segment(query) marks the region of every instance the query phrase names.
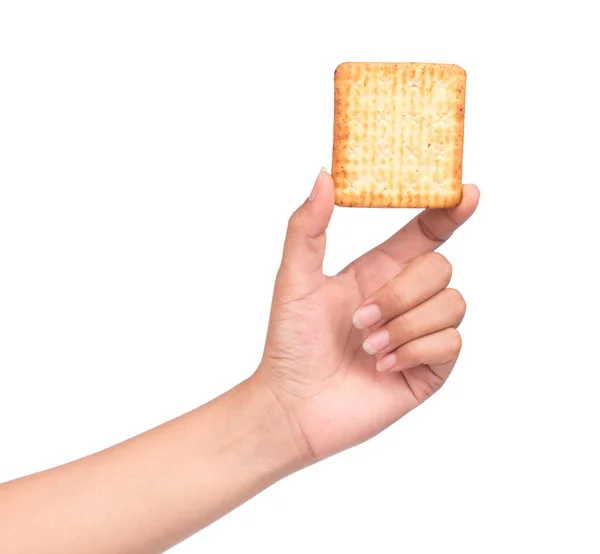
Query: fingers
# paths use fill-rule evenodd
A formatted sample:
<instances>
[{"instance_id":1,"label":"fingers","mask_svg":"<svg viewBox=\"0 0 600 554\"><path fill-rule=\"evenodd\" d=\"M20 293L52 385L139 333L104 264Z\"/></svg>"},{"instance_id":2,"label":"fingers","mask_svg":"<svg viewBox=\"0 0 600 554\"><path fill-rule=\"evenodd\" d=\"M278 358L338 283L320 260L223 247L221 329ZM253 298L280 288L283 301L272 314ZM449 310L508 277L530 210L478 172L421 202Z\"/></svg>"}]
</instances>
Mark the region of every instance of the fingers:
<instances>
[{"instance_id":1,"label":"fingers","mask_svg":"<svg viewBox=\"0 0 600 554\"><path fill-rule=\"evenodd\" d=\"M464 317L466 309L466 304L459 292L454 289L445 289L433 297L407 312L401 313L380 328L372 332L363 343L364 350L369 354L376 354L383 356L414 340L448 328L458 326Z\"/></svg>"},{"instance_id":2,"label":"fingers","mask_svg":"<svg viewBox=\"0 0 600 554\"><path fill-rule=\"evenodd\" d=\"M374 250L383 252L395 260L398 264L403 264L424 253L435 250L452 235L457 228L467 221L476 210L479 200L479 189L474 185L464 185L461 203L457 207L446 209L427 209L423 211L401 229ZM374 252L370 251L364 256L360 263L368 263Z\"/></svg>"},{"instance_id":3,"label":"fingers","mask_svg":"<svg viewBox=\"0 0 600 554\"><path fill-rule=\"evenodd\" d=\"M404 371L413 368L413 374L428 378L414 383L427 384L429 395L437 385L441 386L440 376L449 374L458 356L461 346L461 339L456 328L461 322L466 312L466 304L462 296L457 290L447 287L450 281L452 270L450 263L439 253L427 253L416 258L407 264L403 271L367 299L354 315L354 325L360 329L368 329L369 333L363 344L364 351L375 356L377 371Z\"/></svg>"},{"instance_id":4,"label":"fingers","mask_svg":"<svg viewBox=\"0 0 600 554\"><path fill-rule=\"evenodd\" d=\"M451 264L440 253L428 253L413 260L404 268L402 272L364 301L361 307L356 312L353 319L354 325L359 329L371 328L380 326L393 318L414 308L448 286L452 272Z\"/></svg>"},{"instance_id":5,"label":"fingers","mask_svg":"<svg viewBox=\"0 0 600 554\"><path fill-rule=\"evenodd\" d=\"M382 356L377 360L376 367L377 371L403 371L423 364L431 366L445 366L455 361L459 355L462 344L461 336L455 328L451 327L417 338Z\"/></svg>"},{"instance_id":6,"label":"fingers","mask_svg":"<svg viewBox=\"0 0 600 554\"><path fill-rule=\"evenodd\" d=\"M317 274L322 276L322 268L325 252L325 232L329 223L334 207L334 188L332 178L325 170L321 170L317 178L310 196L294 213L290 218L287 231L282 262L282 267L287 273L305 275Z\"/></svg>"}]
</instances>

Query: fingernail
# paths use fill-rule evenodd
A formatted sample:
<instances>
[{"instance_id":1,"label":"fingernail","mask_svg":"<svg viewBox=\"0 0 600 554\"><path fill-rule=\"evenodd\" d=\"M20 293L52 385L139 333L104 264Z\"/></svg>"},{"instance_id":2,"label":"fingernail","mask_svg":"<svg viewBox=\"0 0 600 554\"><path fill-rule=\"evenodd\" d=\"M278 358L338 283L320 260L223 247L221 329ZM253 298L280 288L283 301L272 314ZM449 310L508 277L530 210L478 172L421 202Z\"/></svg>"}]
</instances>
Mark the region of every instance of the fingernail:
<instances>
[{"instance_id":1,"label":"fingernail","mask_svg":"<svg viewBox=\"0 0 600 554\"><path fill-rule=\"evenodd\" d=\"M353 317L353 322L354 326L358 329L364 329L372 326L379 322L382 316L381 311L377 305L371 304L366 306L365 306L356 311Z\"/></svg>"},{"instance_id":2,"label":"fingernail","mask_svg":"<svg viewBox=\"0 0 600 554\"><path fill-rule=\"evenodd\" d=\"M383 329L371 335L364 341L363 346L364 350L369 354L374 354L389 345L390 339L388 331Z\"/></svg>"},{"instance_id":3,"label":"fingernail","mask_svg":"<svg viewBox=\"0 0 600 554\"><path fill-rule=\"evenodd\" d=\"M322 175L326 168L322 167L318 175L312 190L308 198L308 201L311 202L315 199L318 193L320 183Z\"/></svg>"},{"instance_id":4,"label":"fingernail","mask_svg":"<svg viewBox=\"0 0 600 554\"><path fill-rule=\"evenodd\" d=\"M379 360L376 364L376 371L386 371L392 368L396 363L397 359L396 354L392 352L392 353L388 354Z\"/></svg>"}]
</instances>

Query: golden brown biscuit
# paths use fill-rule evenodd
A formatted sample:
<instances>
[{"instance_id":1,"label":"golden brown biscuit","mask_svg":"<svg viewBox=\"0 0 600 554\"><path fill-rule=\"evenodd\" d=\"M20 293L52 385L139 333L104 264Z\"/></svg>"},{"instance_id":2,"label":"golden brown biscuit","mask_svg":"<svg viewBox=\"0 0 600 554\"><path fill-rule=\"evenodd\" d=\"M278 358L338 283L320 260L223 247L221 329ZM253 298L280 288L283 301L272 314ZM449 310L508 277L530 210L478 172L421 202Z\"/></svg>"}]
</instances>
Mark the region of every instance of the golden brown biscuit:
<instances>
[{"instance_id":1,"label":"golden brown biscuit","mask_svg":"<svg viewBox=\"0 0 600 554\"><path fill-rule=\"evenodd\" d=\"M343 206L382 207L450 207L459 204L462 194L462 162L466 73L460 66L445 64L415 63L357 63L349 62L339 65L335 72L335 101L332 173L335 184L336 205Z\"/></svg>"}]
</instances>

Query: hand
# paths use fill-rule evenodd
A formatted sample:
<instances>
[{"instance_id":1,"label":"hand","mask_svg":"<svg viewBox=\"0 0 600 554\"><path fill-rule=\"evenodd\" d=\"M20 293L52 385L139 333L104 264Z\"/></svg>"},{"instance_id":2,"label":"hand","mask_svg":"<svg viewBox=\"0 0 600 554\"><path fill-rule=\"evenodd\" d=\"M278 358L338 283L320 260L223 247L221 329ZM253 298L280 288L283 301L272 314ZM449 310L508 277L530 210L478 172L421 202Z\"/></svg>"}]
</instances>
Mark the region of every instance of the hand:
<instances>
[{"instance_id":1,"label":"hand","mask_svg":"<svg viewBox=\"0 0 600 554\"><path fill-rule=\"evenodd\" d=\"M473 214L480 194L475 186L466 184L461 205L445 210L425 210L388 240L356 260L334 277L325 276L322 271L325 248L325 234L334 206L333 178L322 170L309 198L290 218L282 262L276 281L271 316L263 359L254 377L266 385L283 408L298 442L303 446L307 462L321 459L366 440L389 426L437 391L449 376L461 349L461 337L456 329L465 314L465 302L458 291L447 288L451 275L451 265L443 256L433 251Z\"/></svg>"},{"instance_id":2,"label":"hand","mask_svg":"<svg viewBox=\"0 0 600 554\"><path fill-rule=\"evenodd\" d=\"M326 230L334 205L332 177L321 171L311 195L290 219L282 263L277 277L269 329L262 363L253 376L209 403L120 444L71 463L0 485L0 534L1 551L50 553L163 552L278 480L308 464L368 439L421 403L444 383L457 358L461 340L455 328L465 313L463 297L448 287L451 269L447 260L432 251L475 211L479 193L475 187L465 187L461 206L445 211L426 210L387 241L354 262L334 278L322 275Z\"/></svg>"}]
</instances>

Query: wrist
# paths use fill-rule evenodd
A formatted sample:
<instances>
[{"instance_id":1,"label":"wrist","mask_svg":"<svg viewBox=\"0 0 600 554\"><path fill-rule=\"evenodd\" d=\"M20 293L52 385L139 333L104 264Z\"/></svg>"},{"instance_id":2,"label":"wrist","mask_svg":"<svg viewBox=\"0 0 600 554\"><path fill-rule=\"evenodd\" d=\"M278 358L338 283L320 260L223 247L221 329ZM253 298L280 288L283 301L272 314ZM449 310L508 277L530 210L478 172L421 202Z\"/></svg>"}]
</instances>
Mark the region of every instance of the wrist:
<instances>
[{"instance_id":1,"label":"wrist","mask_svg":"<svg viewBox=\"0 0 600 554\"><path fill-rule=\"evenodd\" d=\"M249 402L256 406L260 413L257 431L262 435L264 452L273 458L287 475L309 465L316 461L314 454L299 424L276 393L271 387L260 368L250 378L240 384L240 388L245 390L247 395L253 399Z\"/></svg>"}]
</instances>

